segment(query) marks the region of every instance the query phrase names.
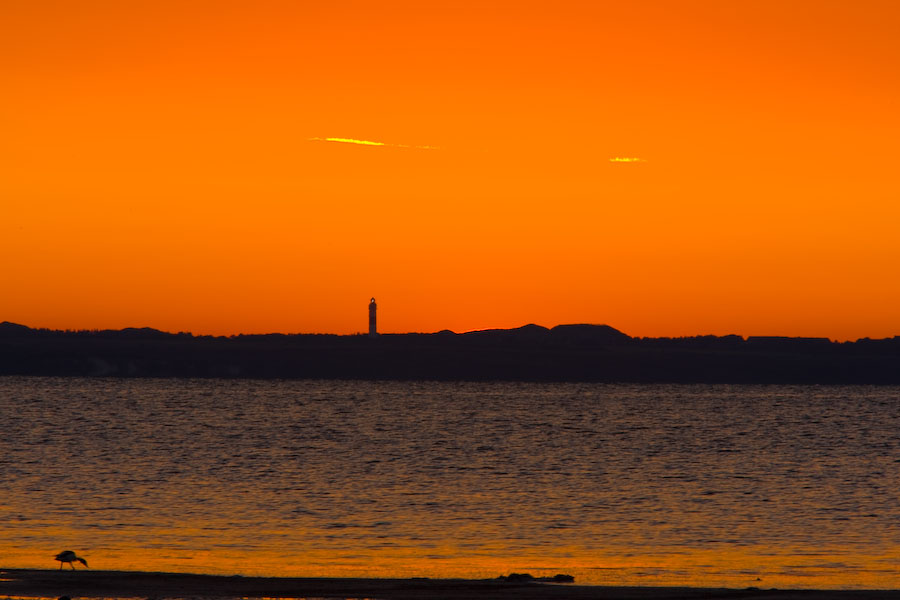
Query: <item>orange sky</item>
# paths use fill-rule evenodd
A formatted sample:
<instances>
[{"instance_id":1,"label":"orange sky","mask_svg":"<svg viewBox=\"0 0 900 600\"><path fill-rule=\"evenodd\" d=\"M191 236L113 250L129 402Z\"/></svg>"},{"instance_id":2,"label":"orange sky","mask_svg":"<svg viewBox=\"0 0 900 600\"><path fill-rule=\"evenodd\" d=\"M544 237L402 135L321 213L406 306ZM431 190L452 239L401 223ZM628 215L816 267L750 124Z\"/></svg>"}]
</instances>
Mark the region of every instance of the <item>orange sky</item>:
<instances>
[{"instance_id":1,"label":"orange sky","mask_svg":"<svg viewBox=\"0 0 900 600\"><path fill-rule=\"evenodd\" d=\"M390 332L453 330L580 322L607 323L633 335L813 335L844 339L900 335L900 170L900 35L900 3L889 1L466 2L91 1L5 0L0 7L0 210L2 215L0 320L53 328L151 327L200 333L365 331L369 296L378 298L380 330ZM383 147L323 141L328 137L378 141Z\"/></svg>"}]
</instances>

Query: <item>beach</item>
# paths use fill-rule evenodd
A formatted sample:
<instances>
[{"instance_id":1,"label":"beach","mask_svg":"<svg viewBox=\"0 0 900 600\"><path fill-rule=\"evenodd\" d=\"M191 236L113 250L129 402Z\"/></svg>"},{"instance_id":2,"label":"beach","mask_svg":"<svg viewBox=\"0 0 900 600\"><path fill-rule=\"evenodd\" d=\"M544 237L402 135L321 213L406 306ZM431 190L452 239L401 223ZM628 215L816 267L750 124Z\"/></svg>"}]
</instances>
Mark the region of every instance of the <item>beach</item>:
<instances>
[{"instance_id":1,"label":"beach","mask_svg":"<svg viewBox=\"0 0 900 600\"><path fill-rule=\"evenodd\" d=\"M528 599L590 600L644 600L746 598L824 600L882 600L900 598L900 590L783 590L759 588L734 589L672 587L616 587L534 582L515 582L500 580L427 579L295 578L224 576L125 571L2 569L0 573L0 598L58 598L67 596L73 600L80 598L145 598L152 600L167 598L199 599L212 598L324 598L398 600Z\"/></svg>"}]
</instances>

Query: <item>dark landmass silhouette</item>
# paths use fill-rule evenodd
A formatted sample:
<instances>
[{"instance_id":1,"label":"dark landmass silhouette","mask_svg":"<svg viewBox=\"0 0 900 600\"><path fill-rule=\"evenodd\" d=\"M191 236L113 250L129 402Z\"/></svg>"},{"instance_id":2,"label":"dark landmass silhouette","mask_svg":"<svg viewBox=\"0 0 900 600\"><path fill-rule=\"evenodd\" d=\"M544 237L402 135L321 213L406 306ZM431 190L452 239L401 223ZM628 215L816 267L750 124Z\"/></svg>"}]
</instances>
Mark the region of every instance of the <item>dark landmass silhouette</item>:
<instances>
[{"instance_id":1,"label":"dark landmass silhouette","mask_svg":"<svg viewBox=\"0 0 900 600\"><path fill-rule=\"evenodd\" d=\"M117 377L216 377L334 379L567 381L580 382L900 384L900 336L875 340L866 338L851 342L833 342L825 338L706 336L675 338L634 338L606 325L560 325L550 329L535 325L458 334L453 332L365 335L299 334L241 335L222 337L165 332L149 328L128 328L120 330L70 331L37 329L3 321L0 325L0 375L104 376Z\"/></svg>"}]
</instances>

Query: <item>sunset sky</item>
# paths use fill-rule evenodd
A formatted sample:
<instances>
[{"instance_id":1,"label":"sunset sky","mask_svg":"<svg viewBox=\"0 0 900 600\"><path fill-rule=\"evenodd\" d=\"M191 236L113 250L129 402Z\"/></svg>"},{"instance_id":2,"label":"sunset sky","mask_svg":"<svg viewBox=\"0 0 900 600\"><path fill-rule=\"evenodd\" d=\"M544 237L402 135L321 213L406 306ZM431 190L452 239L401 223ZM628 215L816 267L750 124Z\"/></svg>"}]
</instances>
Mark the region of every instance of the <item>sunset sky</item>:
<instances>
[{"instance_id":1,"label":"sunset sky","mask_svg":"<svg viewBox=\"0 0 900 600\"><path fill-rule=\"evenodd\" d=\"M144 326L197 333L306 332L352 333L366 330L368 298L377 297L381 332L465 330L538 324L606 323L636 337L712 334L826 336L839 340L900 335L900 1L843 1L393 2L4 0L0 6L0 216L0 319L38 327L81 329Z\"/></svg>"}]
</instances>

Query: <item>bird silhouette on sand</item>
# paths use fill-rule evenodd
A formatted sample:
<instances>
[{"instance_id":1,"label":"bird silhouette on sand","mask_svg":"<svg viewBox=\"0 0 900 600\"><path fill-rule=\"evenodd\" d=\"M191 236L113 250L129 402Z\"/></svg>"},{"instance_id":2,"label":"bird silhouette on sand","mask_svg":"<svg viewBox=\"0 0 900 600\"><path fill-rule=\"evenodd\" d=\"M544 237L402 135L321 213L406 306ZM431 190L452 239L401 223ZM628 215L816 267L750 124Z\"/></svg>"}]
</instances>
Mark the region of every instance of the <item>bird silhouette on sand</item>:
<instances>
[{"instance_id":1,"label":"bird silhouette on sand","mask_svg":"<svg viewBox=\"0 0 900 600\"><path fill-rule=\"evenodd\" d=\"M74 551L66 550L61 552L55 556L55 560L60 561L60 571L63 567L63 563L69 563L72 570L75 570L74 563L76 561L81 562L85 567L89 567L87 561L83 558L77 556Z\"/></svg>"}]
</instances>

